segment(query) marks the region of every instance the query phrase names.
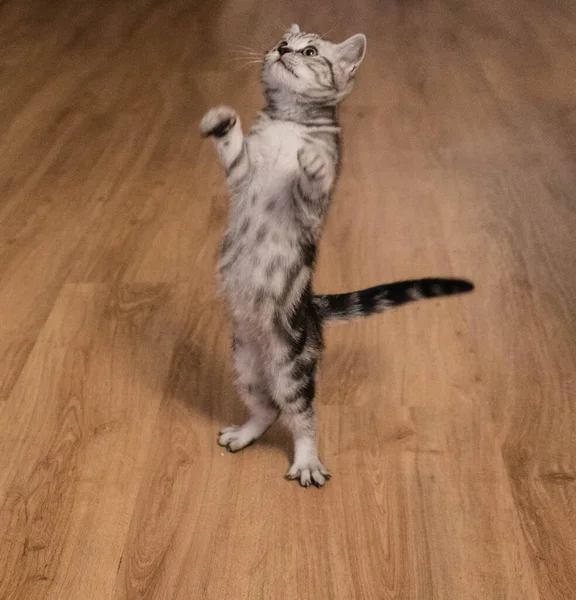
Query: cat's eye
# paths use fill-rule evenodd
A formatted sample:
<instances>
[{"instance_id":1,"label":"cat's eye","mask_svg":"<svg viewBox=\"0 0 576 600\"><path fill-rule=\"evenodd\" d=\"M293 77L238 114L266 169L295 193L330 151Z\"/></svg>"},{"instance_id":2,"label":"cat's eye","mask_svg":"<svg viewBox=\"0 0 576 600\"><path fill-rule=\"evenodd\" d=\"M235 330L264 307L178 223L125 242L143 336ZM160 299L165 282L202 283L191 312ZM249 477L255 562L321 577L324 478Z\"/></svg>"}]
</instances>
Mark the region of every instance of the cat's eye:
<instances>
[{"instance_id":1,"label":"cat's eye","mask_svg":"<svg viewBox=\"0 0 576 600\"><path fill-rule=\"evenodd\" d=\"M303 51L304 56L313 57L318 55L318 53L317 49L313 46L307 46Z\"/></svg>"},{"instance_id":2,"label":"cat's eye","mask_svg":"<svg viewBox=\"0 0 576 600\"><path fill-rule=\"evenodd\" d=\"M277 49L279 49L287 46L289 44L285 41L282 41L277 47Z\"/></svg>"}]
</instances>

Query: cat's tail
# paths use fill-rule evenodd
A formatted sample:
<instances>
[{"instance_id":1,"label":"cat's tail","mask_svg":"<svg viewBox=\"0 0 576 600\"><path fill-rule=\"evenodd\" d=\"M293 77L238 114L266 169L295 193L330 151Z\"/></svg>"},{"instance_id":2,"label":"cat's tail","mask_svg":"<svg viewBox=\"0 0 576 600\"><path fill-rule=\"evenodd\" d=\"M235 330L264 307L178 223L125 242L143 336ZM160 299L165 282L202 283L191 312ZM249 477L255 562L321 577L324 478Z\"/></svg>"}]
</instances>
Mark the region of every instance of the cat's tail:
<instances>
[{"instance_id":1,"label":"cat's tail","mask_svg":"<svg viewBox=\"0 0 576 600\"><path fill-rule=\"evenodd\" d=\"M327 321L334 320L346 320L357 317L363 317L380 313L392 308L411 302L428 298L434 298L470 292L474 289L474 284L465 280L441 278L424 278L426 279L413 280L384 284L358 291L343 294L315 295L313 301L322 319Z\"/></svg>"}]
</instances>

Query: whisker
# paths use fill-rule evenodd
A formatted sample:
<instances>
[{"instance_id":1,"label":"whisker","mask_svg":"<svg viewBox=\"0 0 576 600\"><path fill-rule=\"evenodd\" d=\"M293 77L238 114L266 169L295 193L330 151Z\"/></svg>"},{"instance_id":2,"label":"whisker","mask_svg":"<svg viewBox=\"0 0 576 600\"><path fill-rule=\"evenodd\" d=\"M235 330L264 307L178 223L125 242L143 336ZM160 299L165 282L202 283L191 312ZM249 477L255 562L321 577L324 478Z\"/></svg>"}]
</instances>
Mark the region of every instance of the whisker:
<instances>
[{"instance_id":1,"label":"whisker","mask_svg":"<svg viewBox=\"0 0 576 600\"><path fill-rule=\"evenodd\" d=\"M259 53L260 52L256 49L251 47L240 45L235 45L234 47L239 49L244 50L250 51L255 53Z\"/></svg>"},{"instance_id":2,"label":"whisker","mask_svg":"<svg viewBox=\"0 0 576 600\"><path fill-rule=\"evenodd\" d=\"M334 25L330 30L325 33L324 32L321 36L322 38L326 38L328 36L336 29L338 25Z\"/></svg>"},{"instance_id":3,"label":"whisker","mask_svg":"<svg viewBox=\"0 0 576 600\"><path fill-rule=\"evenodd\" d=\"M229 63L228 66L232 68L232 67L240 69L244 69L246 67L252 67L256 66L261 67L261 63L257 62L245 62L243 63Z\"/></svg>"},{"instance_id":4,"label":"whisker","mask_svg":"<svg viewBox=\"0 0 576 600\"><path fill-rule=\"evenodd\" d=\"M259 70L261 66L262 65L258 62L245 62L247 63L234 64L230 64L229 67L235 71L240 72L257 67Z\"/></svg>"},{"instance_id":5,"label":"whisker","mask_svg":"<svg viewBox=\"0 0 576 600\"><path fill-rule=\"evenodd\" d=\"M260 57L242 56L238 56L240 57L231 57L225 60L228 62L230 61L234 61L253 60L258 62L262 62L264 60Z\"/></svg>"},{"instance_id":6,"label":"whisker","mask_svg":"<svg viewBox=\"0 0 576 600\"><path fill-rule=\"evenodd\" d=\"M230 52L237 54L257 55L259 56L263 54L262 53L254 51L241 50L237 49L234 49Z\"/></svg>"},{"instance_id":7,"label":"whisker","mask_svg":"<svg viewBox=\"0 0 576 600\"><path fill-rule=\"evenodd\" d=\"M261 55L241 54L236 55L232 58L241 59L246 59L263 60L263 56Z\"/></svg>"},{"instance_id":8,"label":"whisker","mask_svg":"<svg viewBox=\"0 0 576 600\"><path fill-rule=\"evenodd\" d=\"M245 63L238 68L244 68L248 67L259 66L259 63L255 63L254 62L250 63Z\"/></svg>"}]
</instances>

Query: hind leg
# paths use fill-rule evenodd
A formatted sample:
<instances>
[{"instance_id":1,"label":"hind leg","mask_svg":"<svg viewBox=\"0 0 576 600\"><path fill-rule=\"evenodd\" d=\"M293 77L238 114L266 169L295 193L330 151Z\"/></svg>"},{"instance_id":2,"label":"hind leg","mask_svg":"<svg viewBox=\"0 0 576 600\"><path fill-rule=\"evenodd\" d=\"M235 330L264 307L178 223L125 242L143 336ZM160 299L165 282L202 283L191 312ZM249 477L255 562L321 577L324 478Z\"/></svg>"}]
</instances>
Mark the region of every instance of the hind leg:
<instances>
[{"instance_id":1,"label":"hind leg","mask_svg":"<svg viewBox=\"0 0 576 600\"><path fill-rule=\"evenodd\" d=\"M330 473L321 462L318 456L316 437L316 421L313 401L306 407L307 399L303 397L303 406L298 406L291 404L283 407L281 417L283 422L291 432L294 440L294 455L293 462L286 475L287 479L296 480L304 487L314 484L318 487L322 486L330 477Z\"/></svg>"},{"instance_id":2,"label":"hind leg","mask_svg":"<svg viewBox=\"0 0 576 600\"><path fill-rule=\"evenodd\" d=\"M221 430L219 434L218 443L226 448L231 452L239 451L249 445L257 439L271 426L278 416L278 409L272 401L266 387L261 367L262 363L259 350L255 344L236 337L234 347L234 358L237 381L237 387L242 400L247 407L251 415L249 419L241 426L234 425Z\"/></svg>"},{"instance_id":3,"label":"hind leg","mask_svg":"<svg viewBox=\"0 0 576 600\"><path fill-rule=\"evenodd\" d=\"M283 357L274 362L270 373L272 397L281 410L281 421L292 433L294 444L294 453L293 462L286 475L287 479L296 480L305 488L313 484L320 488L331 475L321 462L318 456L316 437L316 420L314 403L316 370L321 351L321 339L305 330L301 332L294 332L293 343L289 343ZM294 348L302 345L297 336L306 340L301 350L295 354Z\"/></svg>"}]
</instances>

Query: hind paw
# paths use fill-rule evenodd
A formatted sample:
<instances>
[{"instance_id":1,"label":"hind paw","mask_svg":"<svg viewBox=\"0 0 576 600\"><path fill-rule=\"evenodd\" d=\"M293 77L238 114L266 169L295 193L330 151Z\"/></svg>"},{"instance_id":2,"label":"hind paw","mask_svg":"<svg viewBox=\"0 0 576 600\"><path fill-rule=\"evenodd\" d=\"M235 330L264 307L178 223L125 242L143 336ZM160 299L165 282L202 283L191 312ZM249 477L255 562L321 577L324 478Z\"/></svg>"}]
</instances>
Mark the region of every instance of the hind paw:
<instances>
[{"instance_id":1,"label":"hind paw","mask_svg":"<svg viewBox=\"0 0 576 600\"><path fill-rule=\"evenodd\" d=\"M219 432L218 443L221 446L225 447L228 451L233 453L241 450L253 443L256 437L250 427L233 425L224 429Z\"/></svg>"},{"instance_id":2,"label":"hind paw","mask_svg":"<svg viewBox=\"0 0 576 600\"><path fill-rule=\"evenodd\" d=\"M317 487L321 487L331 476L329 472L318 459L313 459L302 463L293 463L285 477L289 480L297 480L302 487L309 487L311 484Z\"/></svg>"}]
</instances>

